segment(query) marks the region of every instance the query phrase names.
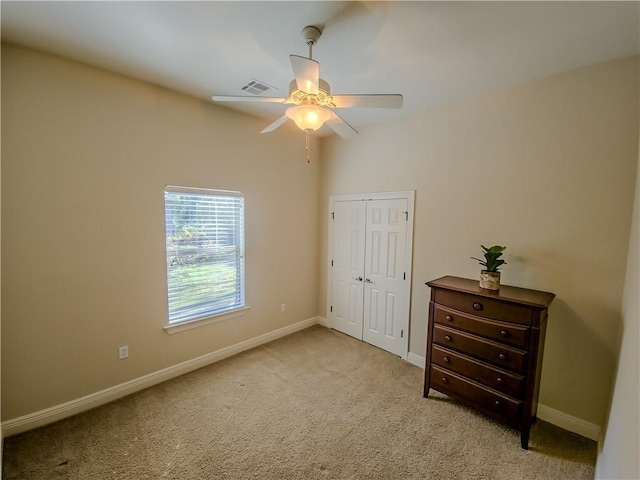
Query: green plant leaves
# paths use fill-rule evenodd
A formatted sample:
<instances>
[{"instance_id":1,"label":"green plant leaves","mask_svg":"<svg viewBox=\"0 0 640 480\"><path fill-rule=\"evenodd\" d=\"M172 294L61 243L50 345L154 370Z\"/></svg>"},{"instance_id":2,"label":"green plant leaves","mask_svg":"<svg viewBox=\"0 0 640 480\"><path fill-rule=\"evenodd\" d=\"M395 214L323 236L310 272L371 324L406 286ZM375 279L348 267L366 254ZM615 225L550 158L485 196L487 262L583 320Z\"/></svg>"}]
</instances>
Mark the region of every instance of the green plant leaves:
<instances>
[{"instance_id":1,"label":"green plant leaves","mask_svg":"<svg viewBox=\"0 0 640 480\"><path fill-rule=\"evenodd\" d=\"M488 248L483 245L480 245L484 252L485 262L475 257L471 257L472 259L477 260L480 264L484 266L487 271L492 272L497 272L502 265L507 264L504 260L499 258L502 256L502 252L507 248L502 246L496 245Z\"/></svg>"}]
</instances>

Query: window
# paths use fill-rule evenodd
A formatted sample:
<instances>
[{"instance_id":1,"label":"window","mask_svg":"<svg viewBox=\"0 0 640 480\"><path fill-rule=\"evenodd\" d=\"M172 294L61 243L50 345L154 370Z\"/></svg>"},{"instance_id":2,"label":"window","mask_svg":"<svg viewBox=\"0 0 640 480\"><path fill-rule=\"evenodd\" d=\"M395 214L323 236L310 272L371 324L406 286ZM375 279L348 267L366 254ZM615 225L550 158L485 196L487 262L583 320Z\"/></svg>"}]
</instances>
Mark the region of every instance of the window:
<instances>
[{"instance_id":1,"label":"window","mask_svg":"<svg viewBox=\"0 0 640 480\"><path fill-rule=\"evenodd\" d=\"M240 192L222 191L170 186L165 186L165 217L168 293L168 326L207 318L245 308L244 281L244 198Z\"/></svg>"}]
</instances>

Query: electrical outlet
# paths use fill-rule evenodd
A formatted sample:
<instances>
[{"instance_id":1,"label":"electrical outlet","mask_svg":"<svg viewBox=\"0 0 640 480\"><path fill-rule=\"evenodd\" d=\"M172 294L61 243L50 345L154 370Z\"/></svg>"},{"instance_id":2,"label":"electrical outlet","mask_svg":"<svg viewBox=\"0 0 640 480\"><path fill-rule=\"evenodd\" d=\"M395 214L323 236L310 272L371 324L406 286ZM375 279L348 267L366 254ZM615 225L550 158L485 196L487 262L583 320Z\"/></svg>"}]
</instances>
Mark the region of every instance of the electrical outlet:
<instances>
[{"instance_id":1,"label":"electrical outlet","mask_svg":"<svg viewBox=\"0 0 640 480\"><path fill-rule=\"evenodd\" d=\"M128 358L129 354L128 346L126 345L124 346L119 347L118 351L119 353L119 359L124 359Z\"/></svg>"},{"instance_id":2,"label":"electrical outlet","mask_svg":"<svg viewBox=\"0 0 640 480\"><path fill-rule=\"evenodd\" d=\"M281 312L285 312L286 310L286 304L284 303L282 303L280 307Z\"/></svg>"}]
</instances>

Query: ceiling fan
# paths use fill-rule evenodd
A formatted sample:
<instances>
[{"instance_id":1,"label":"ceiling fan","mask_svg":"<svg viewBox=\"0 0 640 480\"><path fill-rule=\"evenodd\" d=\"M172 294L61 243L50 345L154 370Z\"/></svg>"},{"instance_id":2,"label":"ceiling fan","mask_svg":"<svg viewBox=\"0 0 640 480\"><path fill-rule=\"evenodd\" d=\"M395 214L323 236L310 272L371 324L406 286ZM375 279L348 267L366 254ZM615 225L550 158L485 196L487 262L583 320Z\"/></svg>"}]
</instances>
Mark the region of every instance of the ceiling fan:
<instances>
[{"instance_id":1,"label":"ceiling fan","mask_svg":"<svg viewBox=\"0 0 640 480\"><path fill-rule=\"evenodd\" d=\"M319 77L319 63L312 59L312 48L316 44L322 33L320 29L314 26L306 26L301 32L309 48L309 58L296 55L289 55L295 79L289 83L289 97L232 96L216 95L211 98L216 102L233 101L243 101L292 104L283 115L260 132L267 133L271 132L292 119L300 129L306 132L307 163L310 161L309 152L309 134L325 124L343 138L350 138L358 133L355 129L339 116L334 109L349 108L402 108L403 98L401 94L367 94L331 95L329 83Z\"/></svg>"}]
</instances>

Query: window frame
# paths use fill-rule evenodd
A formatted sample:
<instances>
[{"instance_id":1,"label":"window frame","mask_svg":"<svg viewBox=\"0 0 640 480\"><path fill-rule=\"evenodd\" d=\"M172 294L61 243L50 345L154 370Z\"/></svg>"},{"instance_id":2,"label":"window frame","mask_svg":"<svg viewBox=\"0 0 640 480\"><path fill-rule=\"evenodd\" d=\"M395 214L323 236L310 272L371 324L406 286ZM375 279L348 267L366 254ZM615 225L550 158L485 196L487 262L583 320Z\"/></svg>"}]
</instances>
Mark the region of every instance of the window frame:
<instances>
[{"instance_id":1,"label":"window frame","mask_svg":"<svg viewBox=\"0 0 640 480\"><path fill-rule=\"evenodd\" d=\"M167 311L164 329L167 333L172 334L217 322L245 315L250 308L246 303L245 253L245 230L244 193L236 191L169 185L165 185L163 190L164 206L164 222L165 232L164 236L165 250L165 264ZM238 305L230 308L205 312L193 318L187 318L183 320L176 320L172 322L169 307L170 274L168 237L167 232L167 193L178 193L197 195L206 195L222 197L241 197L240 226L236 225L237 230L236 234L240 234L239 245L239 263L236 268L240 276L239 287L239 293L241 301Z\"/></svg>"}]
</instances>

